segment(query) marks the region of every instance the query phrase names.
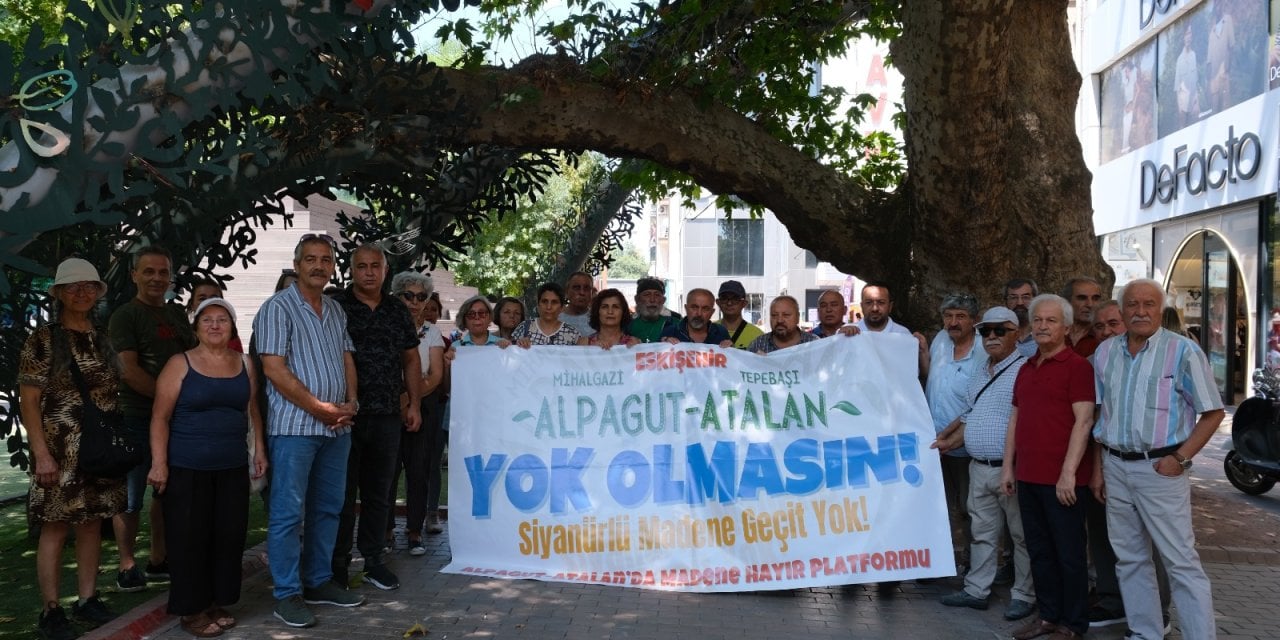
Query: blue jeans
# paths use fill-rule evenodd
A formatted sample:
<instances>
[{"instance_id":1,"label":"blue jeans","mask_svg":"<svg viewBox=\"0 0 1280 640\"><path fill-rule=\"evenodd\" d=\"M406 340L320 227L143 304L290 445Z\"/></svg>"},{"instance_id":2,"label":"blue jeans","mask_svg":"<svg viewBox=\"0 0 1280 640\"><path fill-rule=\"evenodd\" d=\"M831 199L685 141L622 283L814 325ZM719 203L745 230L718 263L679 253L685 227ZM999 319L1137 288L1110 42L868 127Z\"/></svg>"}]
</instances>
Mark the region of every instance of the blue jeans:
<instances>
[{"instance_id":1,"label":"blue jeans","mask_svg":"<svg viewBox=\"0 0 1280 640\"><path fill-rule=\"evenodd\" d=\"M271 498L268 533L269 565L274 582L274 597L281 599L300 594L304 585L309 588L318 587L332 578L330 562L338 529L339 515L343 506L346 475L351 438L349 433L338 437L320 436L269 436L273 486ZM300 547L298 540L305 512L304 538Z\"/></svg>"},{"instance_id":2,"label":"blue jeans","mask_svg":"<svg viewBox=\"0 0 1280 640\"><path fill-rule=\"evenodd\" d=\"M146 482L151 466L149 432L150 416L124 416L122 423L125 428L137 434L135 441L143 443L147 454L145 459L138 465L129 471L126 477L127 501L126 513L139 513L143 503L147 486Z\"/></svg>"}]
</instances>

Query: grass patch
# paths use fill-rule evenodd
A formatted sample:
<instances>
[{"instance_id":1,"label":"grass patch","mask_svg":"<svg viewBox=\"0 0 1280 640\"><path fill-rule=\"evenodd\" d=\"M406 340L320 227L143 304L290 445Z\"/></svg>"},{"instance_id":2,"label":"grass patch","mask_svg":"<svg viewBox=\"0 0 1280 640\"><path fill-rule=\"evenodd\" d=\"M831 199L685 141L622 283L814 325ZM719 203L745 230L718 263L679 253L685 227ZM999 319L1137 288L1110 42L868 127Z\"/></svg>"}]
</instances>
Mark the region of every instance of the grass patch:
<instances>
[{"instance_id":1,"label":"grass patch","mask_svg":"<svg viewBox=\"0 0 1280 640\"><path fill-rule=\"evenodd\" d=\"M35 573L36 541L29 540L25 503L20 503L0 509L0 591L5 597L0 599L0 637L34 637L37 619L42 605ZM135 593L119 593L114 589L119 557L114 541L104 540L98 580L98 588L106 604L116 613L124 613L166 591L168 584L151 584L147 590ZM73 536L69 536L64 552L60 588L61 601L70 616L70 606L75 600L76 573ZM247 546L252 547L266 539L267 517L260 498L253 495L250 500ZM146 566L150 545L149 507L150 497L148 492L137 542L139 566Z\"/></svg>"},{"instance_id":2,"label":"grass patch","mask_svg":"<svg viewBox=\"0 0 1280 640\"><path fill-rule=\"evenodd\" d=\"M37 620L42 605L35 573L36 541L28 539L25 501L0 509L0 594L0 638L17 637L34 637ZM114 589L119 557L114 541L104 540L97 588L112 611L122 614L146 602L167 589L167 584L153 584L145 591L134 593L119 593ZM70 616L70 605L75 599L76 580L73 536L69 536L63 557L60 591L62 603ZM246 549L264 542L267 535L267 513L259 496L250 497ZM29 480L24 472L5 466L0 471L0 497L26 493ZM139 565L146 567L150 545L149 507L151 498L148 490L137 543ZM403 474L398 489L399 500L405 499ZM447 472L442 477L442 496L447 496Z\"/></svg>"}]
</instances>

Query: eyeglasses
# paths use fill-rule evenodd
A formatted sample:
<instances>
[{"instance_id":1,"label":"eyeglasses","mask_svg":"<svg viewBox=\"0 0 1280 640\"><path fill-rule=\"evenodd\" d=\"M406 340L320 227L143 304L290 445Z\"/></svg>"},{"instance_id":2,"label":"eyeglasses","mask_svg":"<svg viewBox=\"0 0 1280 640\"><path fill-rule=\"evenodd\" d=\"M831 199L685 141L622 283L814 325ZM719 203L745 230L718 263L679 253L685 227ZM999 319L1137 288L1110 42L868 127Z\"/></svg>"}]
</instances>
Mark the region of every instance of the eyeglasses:
<instances>
[{"instance_id":1,"label":"eyeglasses","mask_svg":"<svg viewBox=\"0 0 1280 640\"><path fill-rule=\"evenodd\" d=\"M403 291L396 294L402 299L407 302L415 301L419 302L424 302L431 298L431 294L424 292L417 292Z\"/></svg>"},{"instance_id":2,"label":"eyeglasses","mask_svg":"<svg viewBox=\"0 0 1280 640\"><path fill-rule=\"evenodd\" d=\"M332 248L336 250L337 248L337 242L333 237L327 234L322 234L308 233L300 237L299 244L302 244L310 241L317 240L325 242Z\"/></svg>"},{"instance_id":3,"label":"eyeglasses","mask_svg":"<svg viewBox=\"0 0 1280 640\"><path fill-rule=\"evenodd\" d=\"M490 316L490 312L485 310L477 310L473 311L469 311L463 316L468 319L477 319L486 318Z\"/></svg>"},{"instance_id":4,"label":"eyeglasses","mask_svg":"<svg viewBox=\"0 0 1280 640\"><path fill-rule=\"evenodd\" d=\"M985 338L994 333L996 337L1003 337L1008 333L1015 330L1000 326L990 327L985 326L978 329L978 333Z\"/></svg>"},{"instance_id":5,"label":"eyeglasses","mask_svg":"<svg viewBox=\"0 0 1280 640\"><path fill-rule=\"evenodd\" d=\"M99 282L93 281L82 281L63 285L62 285L67 292L72 294L93 293L97 292L100 288Z\"/></svg>"}]
</instances>

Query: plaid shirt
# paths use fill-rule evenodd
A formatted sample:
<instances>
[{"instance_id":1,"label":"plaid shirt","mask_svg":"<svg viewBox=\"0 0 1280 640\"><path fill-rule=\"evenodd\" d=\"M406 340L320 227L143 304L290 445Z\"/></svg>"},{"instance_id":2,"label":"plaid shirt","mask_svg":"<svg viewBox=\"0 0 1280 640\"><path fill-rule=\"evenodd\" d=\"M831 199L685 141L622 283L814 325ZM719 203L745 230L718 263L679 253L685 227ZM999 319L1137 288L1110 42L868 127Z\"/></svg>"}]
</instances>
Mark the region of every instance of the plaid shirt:
<instances>
[{"instance_id":1,"label":"plaid shirt","mask_svg":"<svg viewBox=\"0 0 1280 640\"><path fill-rule=\"evenodd\" d=\"M1007 430L1012 407L1013 388L1020 369L1026 362L1026 358L1016 350L992 368L986 366L990 359L983 361L983 366L969 379L966 398L970 408L961 416L965 424L965 446L971 456L986 460L1003 459ZM999 377L988 386L988 382L999 372Z\"/></svg>"}]
</instances>

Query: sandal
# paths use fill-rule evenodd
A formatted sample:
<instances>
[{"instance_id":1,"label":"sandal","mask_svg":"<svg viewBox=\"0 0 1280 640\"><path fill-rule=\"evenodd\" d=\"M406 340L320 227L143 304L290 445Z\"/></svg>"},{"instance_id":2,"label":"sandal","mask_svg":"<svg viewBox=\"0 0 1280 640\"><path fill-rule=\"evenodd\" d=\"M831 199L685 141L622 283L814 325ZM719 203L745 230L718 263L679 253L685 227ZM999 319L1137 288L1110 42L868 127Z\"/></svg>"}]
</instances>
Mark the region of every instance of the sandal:
<instances>
[{"instance_id":1,"label":"sandal","mask_svg":"<svg viewBox=\"0 0 1280 640\"><path fill-rule=\"evenodd\" d=\"M223 630L228 630L234 628L237 624L237 620L232 614L221 607L215 606L205 612L213 622Z\"/></svg>"},{"instance_id":2,"label":"sandal","mask_svg":"<svg viewBox=\"0 0 1280 640\"><path fill-rule=\"evenodd\" d=\"M198 638L211 638L221 636L224 632L223 628L218 625L206 612L190 616L183 616L181 619L181 626L185 631Z\"/></svg>"}]
</instances>

